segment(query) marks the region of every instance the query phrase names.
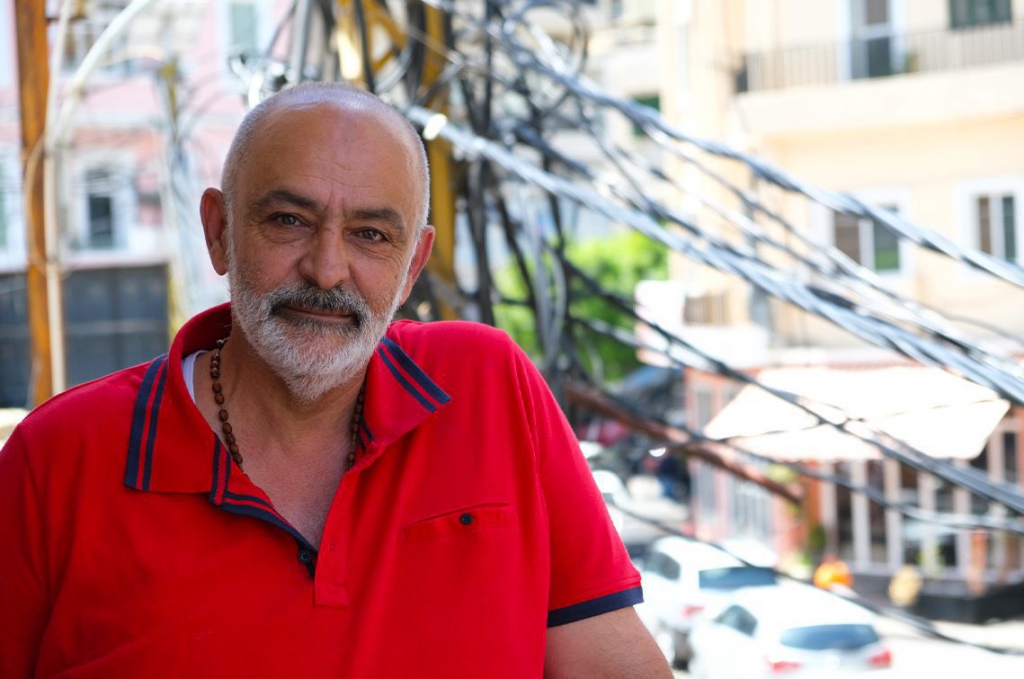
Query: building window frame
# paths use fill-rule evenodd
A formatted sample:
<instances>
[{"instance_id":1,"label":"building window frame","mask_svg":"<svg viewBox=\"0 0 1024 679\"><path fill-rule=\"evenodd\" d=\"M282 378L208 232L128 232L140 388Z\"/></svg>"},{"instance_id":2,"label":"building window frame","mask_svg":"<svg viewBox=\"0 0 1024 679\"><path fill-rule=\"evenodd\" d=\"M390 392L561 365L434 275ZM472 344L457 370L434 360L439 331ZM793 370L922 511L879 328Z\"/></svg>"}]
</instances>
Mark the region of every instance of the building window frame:
<instances>
[{"instance_id":1,"label":"building window frame","mask_svg":"<svg viewBox=\"0 0 1024 679\"><path fill-rule=\"evenodd\" d=\"M136 216L136 198L134 186L132 164L127 157L104 157L97 153L87 153L76 163L73 176L74 197L72 210L71 247L75 253L111 253L124 252L130 248L131 228ZM106 199L110 222L109 241L105 241L92 232L92 221L91 210L98 206L101 199Z\"/></svg>"},{"instance_id":2,"label":"building window frame","mask_svg":"<svg viewBox=\"0 0 1024 679\"><path fill-rule=\"evenodd\" d=\"M235 55L232 16L232 5L237 4L251 5L255 10L255 44L261 51L268 45L272 35L272 24L270 20L270 13L271 9L268 0L228 0L216 3L218 33L217 37L219 61L224 79L239 91L245 90L245 84L232 72L230 64L231 58Z\"/></svg>"},{"instance_id":3,"label":"building window frame","mask_svg":"<svg viewBox=\"0 0 1024 679\"><path fill-rule=\"evenodd\" d=\"M70 22L65 42L65 51L62 61L62 70L65 75L71 75L78 69L87 54L108 25L130 4L130 0L86 0L83 4L84 16ZM134 62L127 53L130 37L126 34L116 38L109 48L94 76L100 80L108 80L121 79L134 73ZM57 25L53 24L50 30L57 30Z\"/></svg>"},{"instance_id":4,"label":"building window frame","mask_svg":"<svg viewBox=\"0 0 1024 679\"><path fill-rule=\"evenodd\" d=\"M1013 0L948 0L949 29L955 31L1011 23L1013 19Z\"/></svg>"},{"instance_id":5,"label":"building window frame","mask_svg":"<svg viewBox=\"0 0 1024 679\"><path fill-rule=\"evenodd\" d=\"M856 261L876 274L886 279L902 279L913 275L914 264L912 244L905 238L898 238L898 264L896 268L878 270L876 266L875 235L876 229L887 229L883 226L877 226L872 219L852 218L856 220L858 231L858 241L859 251ZM910 191L903 187L880 187L853 191L852 194L863 202L876 206L891 206L900 215L907 218L911 216L911 204ZM836 212L822 205L814 204L812 220L817 225L815 230L819 233L819 242L830 247L838 248L836 229Z\"/></svg>"},{"instance_id":6,"label":"building window frame","mask_svg":"<svg viewBox=\"0 0 1024 679\"><path fill-rule=\"evenodd\" d=\"M23 269L26 261L26 238L22 210L22 180L17 151L12 149L0 149L0 232L0 273Z\"/></svg>"},{"instance_id":7,"label":"building window frame","mask_svg":"<svg viewBox=\"0 0 1024 679\"><path fill-rule=\"evenodd\" d=\"M661 97L660 92L653 92L649 93L633 95L632 100L635 104L656 110L660 113L661 109ZM635 122L631 122L631 134L634 138L645 137L647 134L643 126Z\"/></svg>"},{"instance_id":8,"label":"building window frame","mask_svg":"<svg viewBox=\"0 0 1024 679\"><path fill-rule=\"evenodd\" d=\"M861 28L855 18L867 9L862 7L865 0L842 0L838 17L838 35L842 37L837 42L836 62L839 72L839 80L843 82L858 79L853 76L857 70L852 57L852 46L854 42L861 39L882 36L878 35L869 36L857 35ZM895 74L899 69L900 56L906 53L905 36L907 32L907 21L906 0L889 0L887 27L890 40L890 53Z\"/></svg>"},{"instance_id":9,"label":"building window frame","mask_svg":"<svg viewBox=\"0 0 1024 679\"><path fill-rule=\"evenodd\" d=\"M962 245L968 249L985 252L999 259L1007 259L1006 247L1005 199L1012 199L1013 223L1010 231L1014 239L1012 261L1019 263L1024 261L1024 187L1024 175L1006 175L971 179L961 182L956 188L956 215ZM989 207L988 218L989 234L984 234L982 230L981 199L987 198ZM982 275L973 270L971 275ZM965 263L964 269L971 270Z\"/></svg>"}]
</instances>

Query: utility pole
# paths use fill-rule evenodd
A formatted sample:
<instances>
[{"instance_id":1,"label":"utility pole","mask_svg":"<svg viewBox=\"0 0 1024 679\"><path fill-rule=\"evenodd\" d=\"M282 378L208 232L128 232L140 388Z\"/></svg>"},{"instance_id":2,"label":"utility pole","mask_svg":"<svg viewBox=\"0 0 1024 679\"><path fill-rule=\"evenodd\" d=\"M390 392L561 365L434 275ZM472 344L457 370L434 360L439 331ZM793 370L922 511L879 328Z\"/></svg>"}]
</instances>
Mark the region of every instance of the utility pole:
<instances>
[{"instance_id":1,"label":"utility pole","mask_svg":"<svg viewBox=\"0 0 1024 679\"><path fill-rule=\"evenodd\" d=\"M452 157L452 146L442 138L435 138L425 142L431 169L431 220L435 230L435 239L432 256L427 266L435 276L451 289L456 289L455 261L456 181L456 167ZM424 3L427 39L426 63L424 76L425 86L432 84L442 73L446 64L444 52L448 45L444 10ZM435 95L435 100L424 104L446 114L448 108L447 93L443 91ZM458 312L442 297L440 304L440 316L446 319L458 318Z\"/></svg>"},{"instance_id":2,"label":"utility pole","mask_svg":"<svg viewBox=\"0 0 1024 679\"><path fill-rule=\"evenodd\" d=\"M26 276L27 286L27 309L30 334L31 362L31 406L36 406L54 394L49 315L50 295L60 294L47 286L47 248L44 212L43 134L45 130L49 76L49 59L47 41L46 3L35 0L15 0L22 144L23 183L28 252Z\"/></svg>"}]
</instances>

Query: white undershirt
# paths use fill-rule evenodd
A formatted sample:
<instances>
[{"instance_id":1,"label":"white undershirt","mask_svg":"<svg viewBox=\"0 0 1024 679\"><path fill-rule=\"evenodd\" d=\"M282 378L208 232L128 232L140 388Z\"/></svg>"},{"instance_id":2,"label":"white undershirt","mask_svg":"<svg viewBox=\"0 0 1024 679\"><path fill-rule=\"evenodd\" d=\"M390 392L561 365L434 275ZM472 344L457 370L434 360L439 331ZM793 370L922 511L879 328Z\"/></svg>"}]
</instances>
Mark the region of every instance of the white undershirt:
<instances>
[{"instance_id":1,"label":"white undershirt","mask_svg":"<svg viewBox=\"0 0 1024 679\"><path fill-rule=\"evenodd\" d=\"M204 350L192 353L182 359L182 371L184 380L193 403L196 402L194 387L194 370L196 361L199 356L208 352Z\"/></svg>"}]
</instances>

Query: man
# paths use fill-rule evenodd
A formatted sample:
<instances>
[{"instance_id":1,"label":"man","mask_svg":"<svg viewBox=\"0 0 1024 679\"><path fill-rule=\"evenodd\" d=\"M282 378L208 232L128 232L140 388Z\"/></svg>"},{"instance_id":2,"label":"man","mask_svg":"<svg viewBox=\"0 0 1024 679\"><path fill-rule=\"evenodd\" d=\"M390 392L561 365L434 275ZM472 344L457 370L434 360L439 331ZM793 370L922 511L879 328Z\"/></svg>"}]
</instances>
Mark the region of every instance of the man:
<instances>
[{"instance_id":1,"label":"man","mask_svg":"<svg viewBox=\"0 0 1024 679\"><path fill-rule=\"evenodd\" d=\"M668 667L631 607L640 600L639 584L568 427L535 369L504 334L472 323L389 323L427 261L435 233L427 224L427 165L422 143L403 117L371 95L336 84L293 87L253 109L242 124L227 156L221 190L207 189L200 206L211 263L230 283L232 304L204 312L184 326L166 357L68 391L36 409L15 431L0 455L0 677L287 677L669 677Z\"/></svg>"}]
</instances>

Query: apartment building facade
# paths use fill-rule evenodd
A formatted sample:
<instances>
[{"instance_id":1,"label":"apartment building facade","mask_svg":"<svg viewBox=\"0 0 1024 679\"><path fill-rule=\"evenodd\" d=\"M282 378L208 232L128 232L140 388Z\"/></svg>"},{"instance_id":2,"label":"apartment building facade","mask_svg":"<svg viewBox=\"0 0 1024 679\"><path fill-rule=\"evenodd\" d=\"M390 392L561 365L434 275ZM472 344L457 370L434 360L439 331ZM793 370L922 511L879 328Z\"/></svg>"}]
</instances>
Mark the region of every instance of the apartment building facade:
<instances>
[{"instance_id":1,"label":"apartment building facade","mask_svg":"<svg viewBox=\"0 0 1024 679\"><path fill-rule=\"evenodd\" d=\"M51 52L63 43L59 70L50 76L57 83L54 122L67 110L69 123L54 140L54 213L61 274L66 388L150 358L165 350L174 327L199 307L227 298L225 288L207 267L197 205L202 188L218 185L220 167L233 131L244 112L245 86L235 71L245 65L238 57L261 55L287 8L276 0L154 0L115 38L78 98L67 87L99 36L128 4L127 0L86 0L74 5L65 37L59 36L61 3L49 3L49 43ZM26 250L14 3L5 3L0 14L0 407L28 406L31 368L25 293Z\"/></svg>"},{"instance_id":2,"label":"apartment building facade","mask_svg":"<svg viewBox=\"0 0 1024 679\"><path fill-rule=\"evenodd\" d=\"M657 19L663 44L674 31L686 34L685 52L662 45L661 111L673 124L765 159L795 177L826 190L849 192L869 204L894 211L963 247L1019 263L1024 211L1024 2L1017 0L840 0L706 1L658 3ZM676 306L661 306L661 318L703 349L783 391L814 397L899 434L926 453L986 474L994 481L1021 484L1019 441L1024 433L1018 408L955 377L950 381L887 350L872 347L827 321L755 292L749 285L681 258L674 267ZM766 492L692 459L694 532L703 538L722 539L748 533L769 541L784 554L807 544L808 534L821 536L818 549L834 549L861 575L885 580L903 563L919 564L935 579L972 582L972 587L1024 579L1024 544L1007 533L947 528L909 518L832 483L803 481L807 499L798 513ZM1007 512L937 478L889 460L875 447L855 445L854 437L823 432L757 390L692 368L686 373L688 425L760 453L764 472L783 473L772 461L800 464L871 487L888 500L931 511L1002 518ZM942 313L969 334L1019 357L1024 351L1013 339L1024 331L1020 289L959 262L899 239L883 226L830 210L820 203L753 179L733 162L725 171L818 245L837 248L899 294ZM719 184L677 167L682 193L677 199L714 232L728 236L706 208L708 197L729 201ZM767 260L812 285L818 273L766 253ZM777 225L753 216L782 241L788 236Z\"/></svg>"}]
</instances>

